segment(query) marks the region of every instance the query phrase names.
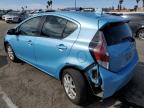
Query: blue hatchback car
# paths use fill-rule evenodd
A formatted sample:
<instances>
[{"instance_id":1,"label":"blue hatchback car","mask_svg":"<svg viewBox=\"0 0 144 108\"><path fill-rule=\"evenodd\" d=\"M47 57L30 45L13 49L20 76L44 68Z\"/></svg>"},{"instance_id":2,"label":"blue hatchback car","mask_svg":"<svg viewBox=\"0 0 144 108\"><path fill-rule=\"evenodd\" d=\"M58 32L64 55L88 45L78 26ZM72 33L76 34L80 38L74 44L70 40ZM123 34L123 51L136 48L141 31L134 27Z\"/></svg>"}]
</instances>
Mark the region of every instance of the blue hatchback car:
<instances>
[{"instance_id":1,"label":"blue hatchback car","mask_svg":"<svg viewBox=\"0 0 144 108\"><path fill-rule=\"evenodd\" d=\"M127 84L132 77L134 73L134 69L138 61L138 56L135 41L133 37L130 29L128 25L128 21L116 16L91 12L90 13L84 12L50 12L48 13L43 13L30 18L26 20L21 23L16 27L8 31L7 35L5 36L4 43L6 51L10 59L15 62L21 60L26 62L48 74L61 81L64 89L67 96L72 102L76 104L80 104L86 101L89 91L98 96L105 98L112 96L114 93Z\"/></svg>"}]
</instances>

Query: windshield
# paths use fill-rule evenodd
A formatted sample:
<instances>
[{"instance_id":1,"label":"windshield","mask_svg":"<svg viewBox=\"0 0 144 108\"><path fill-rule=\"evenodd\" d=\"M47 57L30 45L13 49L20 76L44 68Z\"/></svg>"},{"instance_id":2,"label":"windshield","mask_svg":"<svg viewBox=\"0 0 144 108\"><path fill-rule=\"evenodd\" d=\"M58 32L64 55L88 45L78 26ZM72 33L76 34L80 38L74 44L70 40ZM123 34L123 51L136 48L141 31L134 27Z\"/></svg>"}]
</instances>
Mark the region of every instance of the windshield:
<instances>
[{"instance_id":1,"label":"windshield","mask_svg":"<svg viewBox=\"0 0 144 108\"><path fill-rule=\"evenodd\" d=\"M132 38L132 33L127 23L119 22L121 23L114 23L110 24L103 28L103 30L102 30L105 36L107 43L108 46L112 45L117 44L119 43L127 40L127 41L131 40L128 38Z\"/></svg>"},{"instance_id":2,"label":"windshield","mask_svg":"<svg viewBox=\"0 0 144 108\"><path fill-rule=\"evenodd\" d=\"M0 11L0 14L4 14L4 11Z\"/></svg>"}]
</instances>

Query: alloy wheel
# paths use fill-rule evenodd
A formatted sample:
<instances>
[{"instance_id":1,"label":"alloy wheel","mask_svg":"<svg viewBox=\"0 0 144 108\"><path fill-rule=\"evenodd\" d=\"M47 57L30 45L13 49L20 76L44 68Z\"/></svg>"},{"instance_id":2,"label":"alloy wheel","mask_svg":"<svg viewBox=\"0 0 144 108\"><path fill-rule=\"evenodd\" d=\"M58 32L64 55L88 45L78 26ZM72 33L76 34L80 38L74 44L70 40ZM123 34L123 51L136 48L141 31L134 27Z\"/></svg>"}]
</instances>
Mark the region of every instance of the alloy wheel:
<instances>
[{"instance_id":1,"label":"alloy wheel","mask_svg":"<svg viewBox=\"0 0 144 108\"><path fill-rule=\"evenodd\" d=\"M10 60L14 60L14 53L10 45L8 45L7 48L7 52L10 59Z\"/></svg>"},{"instance_id":2,"label":"alloy wheel","mask_svg":"<svg viewBox=\"0 0 144 108\"><path fill-rule=\"evenodd\" d=\"M75 99L76 97L76 88L74 82L72 78L69 74L65 74L64 77L63 81L64 85L64 88L67 94L70 99Z\"/></svg>"},{"instance_id":3,"label":"alloy wheel","mask_svg":"<svg viewBox=\"0 0 144 108\"><path fill-rule=\"evenodd\" d=\"M144 29L143 29L139 31L138 36L140 39L144 40Z\"/></svg>"}]
</instances>

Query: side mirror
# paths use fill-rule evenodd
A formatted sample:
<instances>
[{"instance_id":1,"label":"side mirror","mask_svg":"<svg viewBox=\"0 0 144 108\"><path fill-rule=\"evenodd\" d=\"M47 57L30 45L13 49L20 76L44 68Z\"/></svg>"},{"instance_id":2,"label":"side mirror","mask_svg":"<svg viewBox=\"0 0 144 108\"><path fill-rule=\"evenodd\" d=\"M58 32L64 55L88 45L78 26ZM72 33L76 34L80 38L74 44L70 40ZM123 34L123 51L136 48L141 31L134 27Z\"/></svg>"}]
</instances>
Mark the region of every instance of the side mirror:
<instances>
[{"instance_id":1,"label":"side mirror","mask_svg":"<svg viewBox=\"0 0 144 108\"><path fill-rule=\"evenodd\" d=\"M13 29L15 28L8 30L7 34L12 35L19 35L19 31L18 33L17 29Z\"/></svg>"}]
</instances>

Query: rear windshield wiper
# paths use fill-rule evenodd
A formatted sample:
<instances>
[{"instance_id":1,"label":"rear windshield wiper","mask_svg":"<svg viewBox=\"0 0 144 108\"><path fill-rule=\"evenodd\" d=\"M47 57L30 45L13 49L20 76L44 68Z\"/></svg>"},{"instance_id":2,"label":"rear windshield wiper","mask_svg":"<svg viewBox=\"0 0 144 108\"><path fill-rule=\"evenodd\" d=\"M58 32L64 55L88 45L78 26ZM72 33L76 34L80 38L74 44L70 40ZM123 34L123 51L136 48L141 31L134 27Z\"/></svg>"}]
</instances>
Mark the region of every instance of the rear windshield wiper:
<instances>
[{"instance_id":1,"label":"rear windshield wiper","mask_svg":"<svg viewBox=\"0 0 144 108\"><path fill-rule=\"evenodd\" d=\"M126 41L135 42L135 39L132 37L126 37L121 39L123 40L121 41Z\"/></svg>"}]
</instances>

